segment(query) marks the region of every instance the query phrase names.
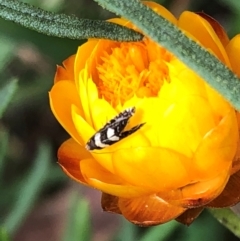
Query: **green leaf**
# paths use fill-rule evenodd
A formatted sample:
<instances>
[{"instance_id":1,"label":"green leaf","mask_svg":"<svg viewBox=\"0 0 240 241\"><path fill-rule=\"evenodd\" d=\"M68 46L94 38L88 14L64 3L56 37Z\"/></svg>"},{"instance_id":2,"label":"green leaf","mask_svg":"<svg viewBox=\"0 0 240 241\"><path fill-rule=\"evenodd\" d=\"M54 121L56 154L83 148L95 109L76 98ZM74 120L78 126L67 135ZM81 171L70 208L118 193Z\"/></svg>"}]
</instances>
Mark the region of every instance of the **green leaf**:
<instances>
[{"instance_id":1,"label":"green leaf","mask_svg":"<svg viewBox=\"0 0 240 241\"><path fill-rule=\"evenodd\" d=\"M160 44L171 52L193 70L221 94L238 110L240 110L240 79L225 65L210 52L188 37L176 26L139 1L137 0L95 0L104 7L113 12L129 20L153 40Z\"/></svg>"},{"instance_id":2,"label":"green leaf","mask_svg":"<svg viewBox=\"0 0 240 241\"><path fill-rule=\"evenodd\" d=\"M137 240L137 227L131 223L130 223L124 219L122 217L122 226L117 236L113 238L115 239L113 240L120 241L130 241Z\"/></svg>"},{"instance_id":3,"label":"green leaf","mask_svg":"<svg viewBox=\"0 0 240 241\"><path fill-rule=\"evenodd\" d=\"M4 228L0 227L0 241L9 241L10 240L6 230Z\"/></svg>"},{"instance_id":4,"label":"green leaf","mask_svg":"<svg viewBox=\"0 0 240 241\"><path fill-rule=\"evenodd\" d=\"M154 227L150 228L148 232L140 239L138 240L141 241L159 241L168 240L167 238L178 228L180 227L180 224L175 221L171 221L171 222L166 223L159 226Z\"/></svg>"},{"instance_id":5,"label":"green leaf","mask_svg":"<svg viewBox=\"0 0 240 241\"><path fill-rule=\"evenodd\" d=\"M222 236L223 238L226 231L211 214L206 211L204 211L191 225L190 227L185 226L181 226L181 229L177 236L178 236L177 240L180 241L218 241L222 240Z\"/></svg>"},{"instance_id":6,"label":"green leaf","mask_svg":"<svg viewBox=\"0 0 240 241\"><path fill-rule=\"evenodd\" d=\"M17 81L16 79L12 79L4 86L0 89L0 118L2 118L2 116L5 110L13 95L17 89Z\"/></svg>"},{"instance_id":7,"label":"green leaf","mask_svg":"<svg viewBox=\"0 0 240 241\"><path fill-rule=\"evenodd\" d=\"M42 143L39 147L38 153L33 166L29 174L26 178L23 184L19 190L18 198L14 206L11 210L11 212L6 219L4 223L4 227L10 234L14 234L14 233L21 224L23 220L32 208L35 202L38 198L47 177L50 165L50 146L46 143Z\"/></svg>"},{"instance_id":8,"label":"green leaf","mask_svg":"<svg viewBox=\"0 0 240 241\"><path fill-rule=\"evenodd\" d=\"M3 176L5 160L5 156L7 151L9 138L9 134L5 131L4 130L0 130L0 187L1 185Z\"/></svg>"},{"instance_id":9,"label":"green leaf","mask_svg":"<svg viewBox=\"0 0 240 241\"><path fill-rule=\"evenodd\" d=\"M233 211L228 208L223 208L225 209L208 209L213 216L221 223L227 228L234 234L238 237L240 238L240 217L236 215Z\"/></svg>"},{"instance_id":10,"label":"green leaf","mask_svg":"<svg viewBox=\"0 0 240 241\"><path fill-rule=\"evenodd\" d=\"M6 35L5 35L0 31L0 64L0 72L2 72L6 65L11 59L13 54L12 54L15 48L15 44L14 40L11 39L6 37Z\"/></svg>"},{"instance_id":11,"label":"green leaf","mask_svg":"<svg viewBox=\"0 0 240 241\"><path fill-rule=\"evenodd\" d=\"M91 239L91 225L90 216L89 205L87 201L87 200L79 198L79 194L74 194L72 200L71 210L68 221L67 226L63 239L63 241L70 241L68 240L75 241L83 240L86 241L90 241Z\"/></svg>"},{"instance_id":12,"label":"green leaf","mask_svg":"<svg viewBox=\"0 0 240 241\"><path fill-rule=\"evenodd\" d=\"M0 39L3 35L7 36L10 41L16 41L19 43L26 42L26 41L34 43L41 53L50 57L53 62L63 62L61 61L67 57L70 53L74 53L80 44L81 45L85 40L75 40L64 38L50 37L46 35L31 30L27 28L20 27L19 25L9 21L5 21L5 20L0 18L0 34L1 32ZM48 76L53 74L55 73L49 73ZM12 54L13 56L13 51Z\"/></svg>"},{"instance_id":13,"label":"green leaf","mask_svg":"<svg viewBox=\"0 0 240 241\"><path fill-rule=\"evenodd\" d=\"M0 17L6 20L12 21L19 24L23 26L44 34L64 38L78 39L95 38L105 38L114 40L125 41L136 41L141 40L143 36L139 33L125 27L112 23L104 21L85 19L79 19L74 16L70 16L63 14L58 14L42 10L42 9L31 6L31 5L14 0L0 0Z\"/></svg>"},{"instance_id":14,"label":"green leaf","mask_svg":"<svg viewBox=\"0 0 240 241\"><path fill-rule=\"evenodd\" d=\"M232 0L224 1L226 0L221 0L221 2L225 5L226 5L231 8L231 10L239 14L240 6L240 1Z\"/></svg>"}]
</instances>

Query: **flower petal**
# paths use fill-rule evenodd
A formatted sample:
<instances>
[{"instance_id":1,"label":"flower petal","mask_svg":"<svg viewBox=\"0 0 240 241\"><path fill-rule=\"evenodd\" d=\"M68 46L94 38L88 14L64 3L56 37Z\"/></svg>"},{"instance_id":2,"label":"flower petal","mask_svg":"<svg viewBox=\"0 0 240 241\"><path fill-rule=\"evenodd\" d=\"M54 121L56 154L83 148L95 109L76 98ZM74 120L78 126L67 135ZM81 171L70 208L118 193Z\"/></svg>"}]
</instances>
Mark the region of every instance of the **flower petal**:
<instances>
[{"instance_id":1,"label":"flower petal","mask_svg":"<svg viewBox=\"0 0 240 241\"><path fill-rule=\"evenodd\" d=\"M233 174L240 170L240 144L238 144L237 151L233 161L232 167L231 174Z\"/></svg>"},{"instance_id":2,"label":"flower petal","mask_svg":"<svg viewBox=\"0 0 240 241\"><path fill-rule=\"evenodd\" d=\"M83 117L83 115L77 106L78 105L72 105L71 108L71 112L72 120L74 124L78 133L81 137L82 138L84 145L83 143L83 147L91 137L95 134L95 130L89 125Z\"/></svg>"},{"instance_id":3,"label":"flower petal","mask_svg":"<svg viewBox=\"0 0 240 241\"><path fill-rule=\"evenodd\" d=\"M214 114L216 123L224 116L228 114L229 114L229 110L232 109L229 103L216 91L210 86L207 83L205 86L206 93L206 97L208 100L209 104L212 108L212 110ZM235 118L236 120L236 116L232 116L234 120Z\"/></svg>"},{"instance_id":4,"label":"flower petal","mask_svg":"<svg viewBox=\"0 0 240 241\"><path fill-rule=\"evenodd\" d=\"M219 38L219 39L223 45L225 48L229 42L229 38L226 32L222 26L221 27L220 23L213 18L207 14L203 12L197 12L199 13L195 13L200 16L206 20L207 20L209 24L210 23L215 32Z\"/></svg>"},{"instance_id":5,"label":"flower petal","mask_svg":"<svg viewBox=\"0 0 240 241\"><path fill-rule=\"evenodd\" d=\"M112 195L115 196L126 198L130 198L139 197L149 194L150 191L143 188L137 186L127 185L119 185L107 183L101 181L93 178L87 178L85 177L86 182L91 186L101 191Z\"/></svg>"},{"instance_id":6,"label":"flower petal","mask_svg":"<svg viewBox=\"0 0 240 241\"><path fill-rule=\"evenodd\" d=\"M188 225L189 226L201 213L204 209L203 207L198 207L200 208L194 208L186 210L185 212L178 217L176 218L176 222L177 221L185 225Z\"/></svg>"},{"instance_id":7,"label":"flower petal","mask_svg":"<svg viewBox=\"0 0 240 241\"><path fill-rule=\"evenodd\" d=\"M83 44L78 48L75 60L74 67L74 79L76 82L76 86L78 86L79 74L81 73L82 69L84 69L86 65L86 60L92 55L93 51L97 44L98 44L99 40L95 39L90 39L85 43Z\"/></svg>"},{"instance_id":8,"label":"flower petal","mask_svg":"<svg viewBox=\"0 0 240 241\"><path fill-rule=\"evenodd\" d=\"M192 169L196 175L200 179L206 179L210 178L219 173L223 170L227 170L231 167L233 159L237 149L238 139L238 128L234 110L233 110L221 120L218 126L212 130L208 133L206 135L200 143L196 151L194 159L194 165ZM205 156L208 152L207 157ZM211 150L211 152L208 151Z\"/></svg>"},{"instance_id":9,"label":"flower petal","mask_svg":"<svg viewBox=\"0 0 240 241\"><path fill-rule=\"evenodd\" d=\"M215 198L221 193L225 186L229 178L229 170L225 170L216 177L211 180L203 181L200 182L195 184L186 186L187 187L182 188L181 193L182 199L181 204L183 207L192 208L199 207L205 205L211 201Z\"/></svg>"},{"instance_id":10,"label":"flower petal","mask_svg":"<svg viewBox=\"0 0 240 241\"><path fill-rule=\"evenodd\" d=\"M90 125L93 127L93 118L91 114L91 110L93 102L97 99L98 99L98 91L94 82L93 82L86 69L83 69L80 73L79 77L79 81L77 87L79 94L80 100L84 115L82 116L86 121Z\"/></svg>"},{"instance_id":11,"label":"flower petal","mask_svg":"<svg viewBox=\"0 0 240 241\"><path fill-rule=\"evenodd\" d=\"M171 83L164 82L159 94L160 103L158 108L159 123L157 132L162 134L157 138L162 142L161 145L165 147L170 147L179 152L189 157L192 157L200 141L207 132L216 126L216 121L219 121L219 113L218 115L213 112L213 107L209 103L207 97L207 92L203 81L191 71L187 70L186 66L185 66L178 61L173 61L169 67L171 79ZM186 146L186 139L191 140Z\"/></svg>"},{"instance_id":12,"label":"flower petal","mask_svg":"<svg viewBox=\"0 0 240 241\"><path fill-rule=\"evenodd\" d=\"M150 196L145 196L137 198L129 199L120 198L118 202L119 203L119 207L122 213L126 219L135 224L146 227L150 226L164 223L176 218L183 213L186 209L179 206L174 206L166 202L156 195L152 195Z\"/></svg>"},{"instance_id":13,"label":"flower petal","mask_svg":"<svg viewBox=\"0 0 240 241\"><path fill-rule=\"evenodd\" d=\"M171 150L163 148L157 147L135 147L137 148L121 149L117 150L112 154L114 169L114 173L122 178L127 182L133 185L139 186L149 190L153 192L160 191L168 191L188 184L191 179L185 168L184 163L191 162L191 160L184 156Z\"/></svg>"},{"instance_id":14,"label":"flower petal","mask_svg":"<svg viewBox=\"0 0 240 241\"><path fill-rule=\"evenodd\" d=\"M234 157L232 167L231 174L233 174L240 170L240 140L238 140L237 149L236 153ZM239 135L240 137L240 113L238 112L236 112L236 114L239 130L238 129Z\"/></svg>"},{"instance_id":15,"label":"flower petal","mask_svg":"<svg viewBox=\"0 0 240 241\"><path fill-rule=\"evenodd\" d=\"M75 141L71 138L63 143L60 147L58 151L58 162L61 167L66 174L75 180L82 183L86 184L86 183L80 170L80 161L86 158L90 158L91 156L89 152L83 147L81 146Z\"/></svg>"},{"instance_id":16,"label":"flower petal","mask_svg":"<svg viewBox=\"0 0 240 241\"><path fill-rule=\"evenodd\" d=\"M229 44L227 45L226 50L230 60L232 67L233 71L240 77L240 70L239 66L240 58L240 34L238 34L232 39L231 40Z\"/></svg>"},{"instance_id":17,"label":"flower petal","mask_svg":"<svg viewBox=\"0 0 240 241\"><path fill-rule=\"evenodd\" d=\"M95 134L95 130L87 123L79 113L78 109L76 106L72 106L72 118L77 130L83 141L84 145L85 147L85 145L90 138ZM113 173L113 168L111 156L111 153L105 151L106 147L104 150L104 152L98 151L91 152L92 155L97 162L103 167L107 170Z\"/></svg>"},{"instance_id":18,"label":"flower petal","mask_svg":"<svg viewBox=\"0 0 240 241\"><path fill-rule=\"evenodd\" d=\"M117 115L117 113L116 111L106 100L102 99L97 99L89 105L91 105L91 106L90 110L93 121L93 126L94 126L96 131L97 131L101 128L109 121Z\"/></svg>"},{"instance_id":19,"label":"flower petal","mask_svg":"<svg viewBox=\"0 0 240 241\"><path fill-rule=\"evenodd\" d=\"M136 133L142 135L149 141L146 144L142 143L142 145L129 142L128 148L140 146L151 146L155 147L158 146L176 151L190 158L192 158L195 151L199 143L207 132L216 126L215 119L211 107L204 96L198 96L197 92L192 91L192 93L180 95L182 88L179 80L173 80L172 83L163 85L159 98L146 98L139 102L136 106L137 111L129 123L129 128L142 123L147 123ZM192 140L186 145L186 139ZM115 149L120 149L120 145ZM207 123L204 122L208 119Z\"/></svg>"},{"instance_id":20,"label":"flower petal","mask_svg":"<svg viewBox=\"0 0 240 241\"><path fill-rule=\"evenodd\" d=\"M158 193L159 196L170 203L174 205L179 205L186 208L195 208L203 206L209 203L210 202L219 195L223 190L229 178L229 172L228 170L224 170L224 171L215 177L209 180L203 181L198 182L187 185L176 190L174 190L167 192Z\"/></svg>"},{"instance_id":21,"label":"flower petal","mask_svg":"<svg viewBox=\"0 0 240 241\"><path fill-rule=\"evenodd\" d=\"M54 83L56 83L58 81L65 80L74 81L74 66L75 56L77 55L73 55L63 61L63 66L65 67L59 66L57 66L57 70L54 79Z\"/></svg>"},{"instance_id":22,"label":"flower petal","mask_svg":"<svg viewBox=\"0 0 240 241\"><path fill-rule=\"evenodd\" d=\"M121 214L121 212L118 206L118 202L119 198L106 193L102 193L101 204L103 211L117 213L117 214Z\"/></svg>"},{"instance_id":23,"label":"flower petal","mask_svg":"<svg viewBox=\"0 0 240 241\"><path fill-rule=\"evenodd\" d=\"M86 69L90 75L89 77L93 79L97 85L99 80L98 66L102 64L103 62L102 57L107 53L111 53L113 48L117 47L122 43L118 42L104 39L105 40L101 39L96 42L95 41L97 40L91 40L86 43L86 45L89 44L90 46L91 51L89 56L87 59L83 59L81 53L86 50L81 51L81 46L77 54L77 59L75 63L75 77L78 82L79 77L79 73L80 73L82 69L86 68ZM79 66L81 66L84 64L84 67L80 69ZM85 60L85 64L83 63L81 62ZM78 85L77 81L75 85ZM86 48L88 47L87 45Z\"/></svg>"},{"instance_id":24,"label":"flower petal","mask_svg":"<svg viewBox=\"0 0 240 241\"><path fill-rule=\"evenodd\" d=\"M174 24L177 24L177 21L173 14L166 9L166 8L159 4L151 1L143 1L143 3L149 7L154 11L163 17L167 19Z\"/></svg>"},{"instance_id":25,"label":"flower petal","mask_svg":"<svg viewBox=\"0 0 240 241\"><path fill-rule=\"evenodd\" d=\"M83 143L81 138L78 133L71 117L71 105L81 106L78 94L75 87L74 83L69 81L58 81L52 88L49 94L51 110L59 122L64 128L77 142L82 143Z\"/></svg>"},{"instance_id":26,"label":"flower petal","mask_svg":"<svg viewBox=\"0 0 240 241\"><path fill-rule=\"evenodd\" d=\"M91 158L87 159L85 159L80 162L80 169L82 174L86 180L89 179L95 179L105 183L115 184L120 185L124 185L124 184L123 180L119 177L115 175L114 175L104 168L93 159Z\"/></svg>"},{"instance_id":27,"label":"flower petal","mask_svg":"<svg viewBox=\"0 0 240 241\"><path fill-rule=\"evenodd\" d=\"M178 26L182 29L186 31L192 36L195 40L199 42L206 48L219 58L225 64L230 67L230 63L228 57L224 48L222 44L214 30L210 24L204 19L198 15L194 13L186 11L184 11L181 15L178 21Z\"/></svg>"},{"instance_id":28,"label":"flower petal","mask_svg":"<svg viewBox=\"0 0 240 241\"><path fill-rule=\"evenodd\" d=\"M223 208L235 205L240 202L240 191L239 193L240 187L240 171L238 171L238 172L232 175L229 180L225 188L221 194L215 199L206 206L210 207Z\"/></svg>"}]
</instances>

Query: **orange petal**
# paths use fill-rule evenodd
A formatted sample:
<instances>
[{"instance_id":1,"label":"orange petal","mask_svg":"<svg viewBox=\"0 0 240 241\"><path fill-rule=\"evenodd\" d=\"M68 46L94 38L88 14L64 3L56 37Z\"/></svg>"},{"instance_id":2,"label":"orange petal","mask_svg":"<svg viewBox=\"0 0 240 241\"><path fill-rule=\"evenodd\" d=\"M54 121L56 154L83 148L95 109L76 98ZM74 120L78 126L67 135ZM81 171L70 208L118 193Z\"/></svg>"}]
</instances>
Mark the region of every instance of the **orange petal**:
<instances>
[{"instance_id":1,"label":"orange petal","mask_svg":"<svg viewBox=\"0 0 240 241\"><path fill-rule=\"evenodd\" d=\"M57 70L54 79L54 83L58 82L56 81L67 80L74 81L74 67L75 55L70 56L70 57L63 61L63 66L65 67L59 66L57 66Z\"/></svg>"},{"instance_id":2,"label":"orange petal","mask_svg":"<svg viewBox=\"0 0 240 241\"><path fill-rule=\"evenodd\" d=\"M92 136L93 136L95 132L93 128L87 123L78 107L76 105L72 105L71 107L71 111L72 121L79 135L80 137L81 135L83 146L84 146L91 137Z\"/></svg>"},{"instance_id":3,"label":"orange petal","mask_svg":"<svg viewBox=\"0 0 240 241\"><path fill-rule=\"evenodd\" d=\"M85 145L90 138L95 134L95 130L86 122L79 112L79 109L75 106L73 104L72 109L72 117L75 127L82 139L84 144L82 145L86 146ZM107 152L105 152L105 148L102 153L99 153L99 151L92 151L91 153L93 158L103 167L107 170L113 173L113 168L111 156L111 153Z\"/></svg>"},{"instance_id":4,"label":"orange petal","mask_svg":"<svg viewBox=\"0 0 240 241\"><path fill-rule=\"evenodd\" d=\"M86 183L80 170L80 161L86 158L90 158L91 156L89 152L83 147L81 146L75 141L71 138L63 143L60 147L58 151L58 162L61 167L66 174L75 180L82 183Z\"/></svg>"},{"instance_id":5,"label":"orange petal","mask_svg":"<svg viewBox=\"0 0 240 241\"><path fill-rule=\"evenodd\" d=\"M238 34L232 39L231 40L229 44L227 45L226 50L230 60L232 67L233 71L240 77L240 70L239 66L240 58L240 34Z\"/></svg>"},{"instance_id":6,"label":"orange petal","mask_svg":"<svg viewBox=\"0 0 240 241\"><path fill-rule=\"evenodd\" d=\"M222 43L225 48L226 46L229 42L229 38L225 30L220 24L220 23L213 18L207 14L203 12L197 12L199 13L195 13L200 16L209 22Z\"/></svg>"},{"instance_id":7,"label":"orange petal","mask_svg":"<svg viewBox=\"0 0 240 241\"><path fill-rule=\"evenodd\" d=\"M81 106L81 105L78 94L76 90L76 88L73 82L67 81L58 81L52 88L50 92L49 91L50 103L51 109L54 115L63 127L74 139L80 143L83 143L81 138L78 133L73 122L71 114L71 107L72 105Z\"/></svg>"},{"instance_id":8,"label":"orange petal","mask_svg":"<svg viewBox=\"0 0 240 241\"><path fill-rule=\"evenodd\" d=\"M237 149L236 153L233 160L232 166L231 175L240 170L240 140L238 140ZM238 129L239 135L240 137L240 113L238 112L236 112L236 114L239 130Z\"/></svg>"},{"instance_id":9,"label":"orange petal","mask_svg":"<svg viewBox=\"0 0 240 241\"><path fill-rule=\"evenodd\" d=\"M95 130L88 124L78 112L78 108L76 106L72 106L72 117L74 124L76 127L76 129L81 137L85 147L85 145L90 138L95 134ZM98 153L98 151L93 151L95 152L91 152L92 155L97 162L103 167L107 170L113 173L113 168L111 156L111 153L108 152L104 153Z\"/></svg>"},{"instance_id":10,"label":"orange petal","mask_svg":"<svg viewBox=\"0 0 240 241\"><path fill-rule=\"evenodd\" d=\"M173 14L166 9L166 8L159 4L151 1L142 1L142 3L146 5L152 9L153 11L157 13L163 17L167 19L172 23L176 25L177 24L177 20ZM113 22L124 26L130 27L134 29L139 31L131 22L125 19L121 18L114 18L107 21Z\"/></svg>"},{"instance_id":11,"label":"orange petal","mask_svg":"<svg viewBox=\"0 0 240 241\"><path fill-rule=\"evenodd\" d=\"M224 99L222 95L216 91L210 86L207 84L205 84L206 95L206 99L207 99L209 103L209 107L210 105L215 116L215 123L218 123L220 119L221 121L222 116L229 114L229 110L232 108L228 102ZM233 119L237 119L235 115L232 115Z\"/></svg>"},{"instance_id":12,"label":"orange petal","mask_svg":"<svg viewBox=\"0 0 240 241\"><path fill-rule=\"evenodd\" d=\"M91 56L93 51L95 47L99 41L99 40L94 39L90 39L85 43L80 46L77 51L74 67L74 74L75 78L74 78L78 83L79 78L79 74L81 71L81 70L85 68L86 64L86 62L89 58L89 56ZM77 83L76 84L77 86Z\"/></svg>"},{"instance_id":13,"label":"orange petal","mask_svg":"<svg viewBox=\"0 0 240 241\"><path fill-rule=\"evenodd\" d=\"M143 147L139 146L139 147L124 149L120 149L112 153L113 163L115 174L119 176L129 183L133 185L140 186L152 190L153 192L160 191L166 191L180 187L186 185L190 181L186 170L183 164L189 162L186 157L182 155L171 150L165 148L155 147Z\"/></svg>"},{"instance_id":14,"label":"orange petal","mask_svg":"<svg viewBox=\"0 0 240 241\"><path fill-rule=\"evenodd\" d=\"M240 145L239 145L236 155L234 158L233 165L231 171L231 175L235 173L240 170Z\"/></svg>"},{"instance_id":15,"label":"orange petal","mask_svg":"<svg viewBox=\"0 0 240 241\"><path fill-rule=\"evenodd\" d=\"M139 197L149 194L150 191L144 188L138 187L139 186L125 185L121 185L106 183L96 179L92 178L87 178L85 175L84 177L85 179L88 184L93 187L104 192L112 195L115 196L126 198L130 198Z\"/></svg>"},{"instance_id":16,"label":"orange petal","mask_svg":"<svg viewBox=\"0 0 240 241\"><path fill-rule=\"evenodd\" d=\"M77 130L82 139L83 144L85 147L85 145L90 138L95 134L95 130L86 122L79 112L78 107L73 105L72 108L72 119ZM100 153L97 151L95 151L91 152L93 158L103 167L107 170L113 173L113 168L111 156L111 153L107 152L105 152L105 148L102 153Z\"/></svg>"},{"instance_id":17,"label":"orange petal","mask_svg":"<svg viewBox=\"0 0 240 241\"><path fill-rule=\"evenodd\" d=\"M231 173L232 174L240 170L240 140L238 140L237 150L235 156L233 160L233 164L232 168ZM240 137L240 112L236 111L236 114L238 126L238 133Z\"/></svg>"},{"instance_id":18,"label":"orange petal","mask_svg":"<svg viewBox=\"0 0 240 241\"><path fill-rule=\"evenodd\" d=\"M236 117L235 113L232 109L220 122L218 126L205 135L202 141L199 145L195 153L194 164L193 168L194 172L198 177L200 179L205 179L211 178L215 175L217 175L223 170L228 170L231 165L232 165L232 161L236 152L237 148L238 140L238 129ZM211 151L209 154L209 149Z\"/></svg>"},{"instance_id":19,"label":"orange petal","mask_svg":"<svg viewBox=\"0 0 240 241\"><path fill-rule=\"evenodd\" d=\"M107 170L105 169L93 159L91 158L87 159L85 159L80 162L80 167L82 175L86 178L84 179L95 179L105 183L115 184L119 184L120 185L124 184L122 179L115 175L114 175Z\"/></svg>"},{"instance_id":20,"label":"orange petal","mask_svg":"<svg viewBox=\"0 0 240 241\"><path fill-rule=\"evenodd\" d=\"M113 175L99 165L95 160L91 159L91 154L83 147L76 143L73 139L69 139L69 140L63 143L58 152L59 163L65 173L72 178L77 181L90 186L98 189L104 192L109 193L116 196L129 197L134 197L144 195L149 191L141 188L128 185L124 185L112 184L112 183L120 183L121 181L119 178ZM109 184L108 182L113 182Z\"/></svg>"},{"instance_id":21,"label":"orange petal","mask_svg":"<svg viewBox=\"0 0 240 241\"><path fill-rule=\"evenodd\" d=\"M238 172L232 175L229 180L225 188L221 194L215 199L206 206L210 207L223 208L235 205L240 202L240 191L239 193L240 187L240 171L238 171Z\"/></svg>"},{"instance_id":22,"label":"orange petal","mask_svg":"<svg viewBox=\"0 0 240 241\"><path fill-rule=\"evenodd\" d=\"M190 36L194 37L195 41L200 42L206 49L210 49L210 51L216 55L220 60L228 66L230 66L230 63L224 47L223 46L217 35L211 25L204 19L198 15L194 13L186 11L181 14L181 15L178 21L178 23L179 27L191 35Z\"/></svg>"},{"instance_id":23,"label":"orange petal","mask_svg":"<svg viewBox=\"0 0 240 241\"><path fill-rule=\"evenodd\" d=\"M210 202L219 195L223 190L228 180L229 174L228 176L229 171L228 170L224 170L224 171L214 178L210 180L197 182L198 183L190 184L177 190L173 190L168 192L169 193L159 193L158 195L165 200L175 205L180 205L186 208L195 208L203 206L209 203Z\"/></svg>"},{"instance_id":24,"label":"orange petal","mask_svg":"<svg viewBox=\"0 0 240 241\"><path fill-rule=\"evenodd\" d=\"M54 78L54 83L55 83L62 80L70 80L67 70L63 67L58 65L57 66L56 72Z\"/></svg>"},{"instance_id":25,"label":"orange petal","mask_svg":"<svg viewBox=\"0 0 240 241\"><path fill-rule=\"evenodd\" d=\"M126 199L120 198L118 202L119 203L119 207L122 213L126 219L135 224L142 226L146 226L146 227L164 223L176 218L183 213L186 209L178 206L174 206L166 202L159 197L155 195L145 196L137 198L130 199Z\"/></svg>"},{"instance_id":26,"label":"orange petal","mask_svg":"<svg viewBox=\"0 0 240 241\"><path fill-rule=\"evenodd\" d=\"M159 4L151 1L143 1L143 3L149 7L154 11L163 17L167 19L171 22L176 25L177 24L177 20L172 13L167 10L166 8Z\"/></svg>"},{"instance_id":27,"label":"orange petal","mask_svg":"<svg viewBox=\"0 0 240 241\"><path fill-rule=\"evenodd\" d=\"M91 107L90 109L93 123L93 127L94 126L96 131L103 127L104 125L114 117L118 114L117 113L115 109L110 105L110 103L103 99L97 99L93 102L88 104L92 106Z\"/></svg>"},{"instance_id":28,"label":"orange petal","mask_svg":"<svg viewBox=\"0 0 240 241\"><path fill-rule=\"evenodd\" d=\"M203 207L198 207L200 208L194 208L186 210L185 212L178 217L177 216L176 221L180 222L181 223L189 226L201 213L204 209Z\"/></svg>"},{"instance_id":29,"label":"orange petal","mask_svg":"<svg viewBox=\"0 0 240 241\"><path fill-rule=\"evenodd\" d=\"M103 211L110 212L114 213L121 214L121 212L118 206L118 202L119 198L106 193L102 193L101 203L103 210Z\"/></svg>"},{"instance_id":30,"label":"orange petal","mask_svg":"<svg viewBox=\"0 0 240 241\"><path fill-rule=\"evenodd\" d=\"M91 114L91 110L93 102L97 99L98 99L98 92L97 88L95 84L88 73L87 69L84 69L80 72L79 77L79 81L77 82L79 97L82 104L82 107L84 115L83 116L87 123L93 127L93 122Z\"/></svg>"}]
</instances>

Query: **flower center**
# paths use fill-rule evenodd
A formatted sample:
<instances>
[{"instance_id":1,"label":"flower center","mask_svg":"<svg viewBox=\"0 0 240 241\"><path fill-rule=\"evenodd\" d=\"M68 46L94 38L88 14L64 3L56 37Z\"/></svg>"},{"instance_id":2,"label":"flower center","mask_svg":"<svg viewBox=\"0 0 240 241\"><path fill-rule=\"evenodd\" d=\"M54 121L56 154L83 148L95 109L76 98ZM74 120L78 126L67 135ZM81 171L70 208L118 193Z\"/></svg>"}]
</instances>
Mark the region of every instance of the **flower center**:
<instances>
[{"instance_id":1,"label":"flower center","mask_svg":"<svg viewBox=\"0 0 240 241\"><path fill-rule=\"evenodd\" d=\"M163 48L147 39L142 42L126 43L121 43L116 47L112 49L110 53L105 52L102 58L103 62L99 65L97 67L99 74L98 88L100 96L110 102L115 107L118 103L122 104L131 98L135 95L140 98L157 96L160 89L165 79L168 80L168 69L167 62L169 62L175 57Z\"/></svg>"}]
</instances>

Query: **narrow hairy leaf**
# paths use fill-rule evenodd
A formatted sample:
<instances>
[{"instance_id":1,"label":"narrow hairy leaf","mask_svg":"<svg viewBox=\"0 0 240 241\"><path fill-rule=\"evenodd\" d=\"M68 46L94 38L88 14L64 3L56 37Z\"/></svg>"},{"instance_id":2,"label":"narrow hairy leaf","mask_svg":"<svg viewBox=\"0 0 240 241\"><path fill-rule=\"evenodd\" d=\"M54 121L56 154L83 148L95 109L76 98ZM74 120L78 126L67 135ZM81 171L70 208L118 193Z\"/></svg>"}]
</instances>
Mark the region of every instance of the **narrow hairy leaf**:
<instances>
[{"instance_id":1,"label":"narrow hairy leaf","mask_svg":"<svg viewBox=\"0 0 240 241\"><path fill-rule=\"evenodd\" d=\"M217 59L217 58L204 48L188 37L176 26L161 16L160 16L151 9L137 0L95 0L101 5L111 11L131 21L148 36L155 41L160 44L174 54L193 70L228 100L236 109L240 110L240 80L229 68Z\"/></svg>"},{"instance_id":2,"label":"narrow hairy leaf","mask_svg":"<svg viewBox=\"0 0 240 241\"><path fill-rule=\"evenodd\" d=\"M142 39L142 35L139 33L132 30L116 24L104 21L97 20L83 19L79 19L74 16L70 16L63 14L58 14L42 10L42 9L34 7L28 4L20 2L16 0L0 0L0 17L6 20L12 21L19 24L23 26L44 34L64 38L76 39L97 38L104 38L121 41L137 41Z\"/></svg>"},{"instance_id":3,"label":"narrow hairy leaf","mask_svg":"<svg viewBox=\"0 0 240 241\"><path fill-rule=\"evenodd\" d=\"M226 209L209 209L210 213L221 223L226 227L234 234L238 237L240 238L240 217L236 215L233 211L228 208L224 208Z\"/></svg>"}]
</instances>

